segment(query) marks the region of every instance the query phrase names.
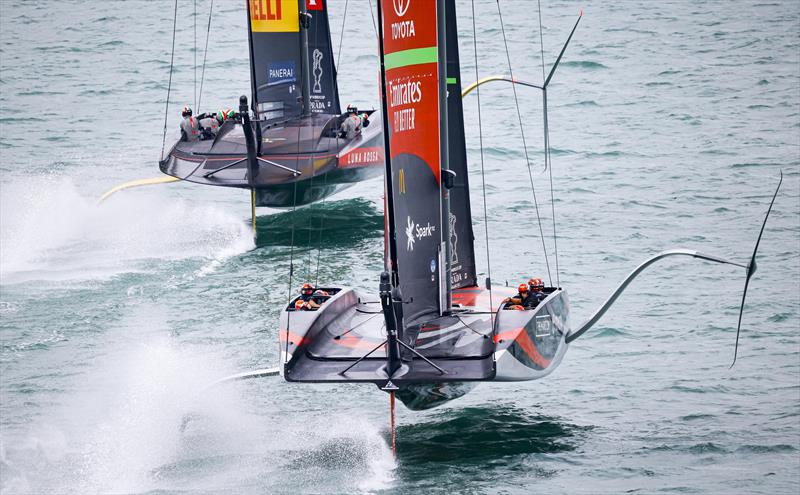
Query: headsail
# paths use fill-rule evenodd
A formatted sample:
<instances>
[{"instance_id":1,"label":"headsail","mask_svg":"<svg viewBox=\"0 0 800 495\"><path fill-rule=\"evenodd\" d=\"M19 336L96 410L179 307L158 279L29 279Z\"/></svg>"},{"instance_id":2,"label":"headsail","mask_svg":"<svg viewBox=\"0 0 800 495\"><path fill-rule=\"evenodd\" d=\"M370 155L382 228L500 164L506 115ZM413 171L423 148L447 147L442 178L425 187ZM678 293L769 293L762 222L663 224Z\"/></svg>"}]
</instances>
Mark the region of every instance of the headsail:
<instances>
[{"instance_id":1,"label":"headsail","mask_svg":"<svg viewBox=\"0 0 800 495\"><path fill-rule=\"evenodd\" d=\"M305 0L307 12L311 17L308 35L308 52L310 72L310 111L314 113L341 114L340 103L338 97L336 70L330 31L327 0Z\"/></svg>"},{"instance_id":2,"label":"headsail","mask_svg":"<svg viewBox=\"0 0 800 495\"><path fill-rule=\"evenodd\" d=\"M382 46L381 60L385 70L385 129L389 151L386 162L388 182L390 186L388 202L395 225L389 225L389 234L393 239L394 252L390 253L393 270L396 274L406 303L403 309L406 325L411 325L440 312L440 284L443 258L440 144L439 116L443 109L439 96L439 49L437 39L437 2L381 0Z\"/></svg>"},{"instance_id":3,"label":"headsail","mask_svg":"<svg viewBox=\"0 0 800 495\"><path fill-rule=\"evenodd\" d=\"M449 169L456 173L453 189L449 190L450 200L449 233L451 248L451 268L450 272L453 289L475 286L477 282L469 188L467 159L466 155L459 55L455 0L446 0L446 24L447 94L448 152Z\"/></svg>"}]
</instances>

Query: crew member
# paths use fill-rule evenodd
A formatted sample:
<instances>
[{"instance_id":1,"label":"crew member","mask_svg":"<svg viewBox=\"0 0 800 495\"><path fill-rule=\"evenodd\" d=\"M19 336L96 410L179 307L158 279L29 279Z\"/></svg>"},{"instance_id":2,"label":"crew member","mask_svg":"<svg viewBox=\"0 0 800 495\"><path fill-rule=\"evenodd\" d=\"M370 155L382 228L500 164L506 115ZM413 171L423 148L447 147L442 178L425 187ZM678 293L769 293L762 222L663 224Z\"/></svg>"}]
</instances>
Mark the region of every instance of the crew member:
<instances>
[{"instance_id":1,"label":"crew member","mask_svg":"<svg viewBox=\"0 0 800 495\"><path fill-rule=\"evenodd\" d=\"M314 299L314 288L310 283L305 283L301 289L301 293L300 297L296 300L295 305L295 310L302 310L313 311L317 310L320 306Z\"/></svg>"},{"instance_id":2,"label":"crew member","mask_svg":"<svg viewBox=\"0 0 800 495\"><path fill-rule=\"evenodd\" d=\"M340 128L342 137L349 139L353 138L361 132L363 116L358 115L358 111L357 108L348 105L347 110L347 114L343 122L341 123Z\"/></svg>"},{"instance_id":3,"label":"crew member","mask_svg":"<svg viewBox=\"0 0 800 495\"><path fill-rule=\"evenodd\" d=\"M215 138L221 124L219 123L217 115L213 113L201 113L197 118L200 129L201 135L200 139L203 140L213 139Z\"/></svg>"},{"instance_id":4,"label":"crew member","mask_svg":"<svg viewBox=\"0 0 800 495\"><path fill-rule=\"evenodd\" d=\"M201 136L200 131L200 127L197 119L192 116L192 109L186 105L182 111L182 115L183 119L180 124L181 132L181 141L195 141L199 140Z\"/></svg>"},{"instance_id":5,"label":"crew member","mask_svg":"<svg viewBox=\"0 0 800 495\"><path fill-rule=\"evenodd\" d=\"M518 286L518 294L513 297L505 298L502 302L507 304L505 309L514 310L518 310L531 309L533 301L530 295L529 289L527 284L523 283Z\"/></svg>"},{"instance_id":6,"label":"crew member","mask_svg":"<svg viewBox=\"0 0 800 495\"><path fill-rule=\"evenodd\" d=\"M536 307L538 303L545 299L547 295L544 291L544 286L543 282L541 278L531 278L528 283L530 291L530 298L532 299L533 305L532 307Z\"/></svg>"}]
</instances>

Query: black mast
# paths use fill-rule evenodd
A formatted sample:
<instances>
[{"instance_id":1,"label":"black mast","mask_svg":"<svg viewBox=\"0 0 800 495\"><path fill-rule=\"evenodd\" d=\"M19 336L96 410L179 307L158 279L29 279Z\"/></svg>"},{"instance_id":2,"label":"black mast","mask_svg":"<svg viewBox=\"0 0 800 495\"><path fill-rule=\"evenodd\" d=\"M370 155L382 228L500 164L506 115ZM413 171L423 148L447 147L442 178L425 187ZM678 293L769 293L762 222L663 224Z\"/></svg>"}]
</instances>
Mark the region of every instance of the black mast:
<instances>
[{"instance_id":1,"label":"black mast","mask_svg":"<svg viewBox=\"0 0 800 495\"><path fill-rule=\"evenodd\" d=\"M258 119L258 114L257 107L258 103L257 92L257 83L255 69L255 62L253 42L251 19L251 2L247 1L247 24L248 36L249 58L251 78L251 107L254 113L256 119Z\"/></svg>"},{"instance_id":2,"label":"black mast","mask_svg":"<svg viewBox=\"0 0 800 495\"><path fill-rule=\"evenodd\" d=\"M442 197L441 206L441 244L445 245L444 260L444 288L440 279L440 314L449 314L452 303L452 285L451 274L452 248L450 240L450 230L449 226L450 206L449 186L453 184L449 169L448 128L447 69L446 44L446 31L445 0L437 0L437 30L439 90L440 162L441 160L440 188Z\"/></svg>"},{"instance_id":3,"label":"black mast","mask_svg":"<svg viewBox=\"0 0 800 495\"><path fill-rule=\"evenodd\" d=\"M387 213L387 223L386 227L388 234L389 267L392 277L391 283L396 286L398 284L397 267L396 228L394 213L393 191L390 146L390 132L386 91L386 76L383 35L383 17L381 4L379 0L377 6L380 71L380 86L382 119L384 146L385 174L385 206Z\"/></svg>"},{"instance_id":4,"label":"black mast","mask_svg":"<svg viewBox=\"0 0 800 495\"><path fill-rule=\"evenodd\" d=\"M310 26L310 14L307 13L307 8L305 0L300 0L299 19L300 41L301 47L300 51L301 57L301 81L302 115L306 116L311 113L310 94L310 84L309 49L308 30Z\"/></svg>"}]
</instances>

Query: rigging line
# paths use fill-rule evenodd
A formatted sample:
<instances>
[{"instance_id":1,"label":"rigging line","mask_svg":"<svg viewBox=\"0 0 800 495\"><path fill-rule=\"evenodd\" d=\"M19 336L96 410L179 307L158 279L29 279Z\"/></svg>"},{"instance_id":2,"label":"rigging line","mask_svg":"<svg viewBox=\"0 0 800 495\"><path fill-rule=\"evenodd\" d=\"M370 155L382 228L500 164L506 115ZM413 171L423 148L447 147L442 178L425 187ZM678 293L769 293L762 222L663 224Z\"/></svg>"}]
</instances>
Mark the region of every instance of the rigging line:
<instances>
[{"instance_id":1,"label":"rigging line","mask_svg":"<svg viewBox=\"0 0 800 495\"><path fill-rule=\"evenodd\" d=\"M307 247L308 245L308 258L306 264L306 282L311 281L311 268L313 253L314 253L312 240L314 223L313 213L316 205L312 203L308 208L309 221ZM312 172L309 187L309 192L313 195L313 191L316 169L313 159L311 163Z\"/></svg>"},{"instance_id":2,"label":"rigging line","mask_svg":"<svg viewBox=\"0 0 800 495\"><path fill-rule=\"evenodd\" d=\"M475 329L460 316L462 315L456 314L455 315L460 322L468 329L474 333L484 338L488 338L487 334L481 332Z\"/></svg>"},{"instance_id":3,"label":"rigging line","mask_svg":"<svg viewBox=\"0 0 800 495\"><path fill-rule=\"evenodd\" d=\"M528 153L517 93L516 89L516 85L512 84L512 87L522 140L523 148L525 156L535 209L543 247L543 254L545 259L549 282L552 287L552 279L543 231L542 223L535 191L534 182L531 169L531 165ZM497 0L497 6L508 66L511 79L514 79L512 66L505 33L504 26L500 4L500 0Z\"/></svg>"},{"instance_id":4,"label":"rigging line","mask_svg":"<svg viewBox=\"0 0 800 495\"><path fill-rule=\"evenodd\" d=\"M194 101L195 111L199 112L197 105L198 100L197 97L197 43L196 35L197 33L197 0L193 0L194 12L193 16L194 36L194 46L193 50L194 58Z\"/></svg>"},{"instance_id":5,"label":"rigging line","mask_svg":"<svg viewBox=\"0 0 800 495\"><path fill-rule=\"evenodd\" d=\"M557 239L556 220L554 198L553 185L552 166L550 154L549 127L547 124L547 91L546 87L543 91L544 100L545 126L545 136L546 144L545 148L546 159L546 163L550 165L548 168L551 202L551 212L553 227L554 255L555 255L555 268L557 280L557 286L560 287L560 281L559 260L557 244Z\"/></svg>"},{"instance_id":6,"label":"rigging line","mask_svg":"<svg viewBox=\"0 0 800 495\"><path fill-rule=\"evenodd\" d=\"M207 31L204 53L201 75L200 87L198 99L197 104L197 110L199 114L203 88L204 80L204 76L206 64L207 56L208 44L210 36L210 30L212 15L213 10L214 0L211 0L208 18Z\"/></svg>"},{"instance_id":7,"label":"rigging line","mask_svg":"<svg viewBox=\"0 0 800 495\"><path fill-rule=\"evenodd\" d=\"M338 69L339 65L341 52L344 32L346 21L347 5L348 7L349 0L346 0L345 3L343 17L342 24L340 32L340 36L339 45L337 53L336 66Z\"/></svg>"},{"instance_id":8,"label":"rigging line","mask_svg":"<svg viewBox=\"0 0 800 495\"><path fill-rule=\"evenodd\" d=\"M177 15L178 0L175 0L174 11L172 45L172 49L170 67L168 89L165 111L164 126L163 130L161 155L160 159L163 160L164 155L167 126L169 106L171 87L172 77L174 64L175 44L176 35Z\"/></svg>"},{"instance_id":9,"label":"rigging line","mask_svg":"<svg viewBox=\"0 0 800 495\"><path fill-rule=\"evenodd\" d=\"M374 12L372 6L372 0L368 0L370 13L372 18L372 23L376 38L379 36L378 34L376 21Z\"/></svg>"},{"instance_id":10,"label":"rigging line","mask_svg":"<svg viewBox=\"0 0 800 495\"><path fill-rule=\"evenodd\" d=\"M290 245L290 269L287 292L287 307L292 299L292 288L294 271L293 258L294 260L295 233L297 197L297 184L298 180L295 179L293 189L292 222ZM288 346L291 322L291 312L287 312L286 345L286 354L288 357ZM298 153L299 155L300 143L300 131L298 126ZM295 170L299 169L297 159L295 162Z\"/></svg>"},{"instance_id":11,"label":"rigging line","mask_svg":"<svg viewBox=\"0 0 800 495\"><path fill-rule=\"evenodd\" d=\"M551 212L553 227L553 234L555 261L555 268L557 280L556 286L560 288L560 279L559 260L557 244L556 217L555 213L552 168L550 150L549 129L547 99L547 90L545 70L542 20L541 7L541 0L537 0L538 8L540 40L540 49L542 65L543 87L543 106L544 124L545 154L545 167L549 173L550 196L551 202Z\"/></svg>"},{"instance_id":12,"label":"rigging line","mask_svg":"<svg viewBox=\"0 0 800 495\"><path fill-rule=\"evenodd\" d=\"M308 250L308 254L306 264L306 277L305 282L310 282L311 278L311 267L313 256L313 246L312 239L314 227L314 219L313 214L316 209L316 204L312 202L308 207L308 234L306 246ZM316 174L316 161L310 158L311 170L311 176L309 184L309 193L313 194L314 181ZM298 155L300 150L300 132L298 129ZM317 46L317 30L315 29L314 45ZM304 56L308 57L311 51L307 51ZM311 72L307 77L311 78Z\"/></svg>"},{"instance_id":13,"label":"rigging line","mask_svg":"<svg viewBox=\"0 0 800 495\"><path fill-rule=\"evenodd\" d=\"M492 303L493 299L492 294L490 253L489 242L489 231L485 175L484 166L484 154L482 132L482 127L480 97L480 85L476 86L477 96L478 123L481 171L482 183L483 205L484 225L487 262L487 274L489 282L489 310L492 311ZM474 52L475 72L476 80L479 80L476 25L475 20L475 9L474 0L471 1L472 11L473 43ZM492 328L494 328L494 323L492 320Z\"/></svg>"},{"instance_id":14,"label":"rigging line","mask_svg":"<svg viewBox=\"0 0 800 495\"><path fill-rule=\"evenodd\" d=\"M318 284L320 263L322 242L325 220L326 216L324 210L324 208L327 197L324 197L322 201L321 207L323 210L320 221L319 228L319 232L317 254L317 258L315 278L315 288ZM327 186L327 172L323 177L323 193L325 193ZM338 147L338 136L337 138L337 149Z\"/></svg>"},{"instance_id":15,"label":"rigging line","mask_svg":"<svg viewBox=\"0 0 800 495\"><path fill-rule=\"evenodd\" d=\"M334 99L334 104L339 106L339 113L341 110L341 104L338 89L336 72L338 68L344 31L348 0L346 0L340 36L339 53L337 56L336 64L330 72L329 70L330 86ZM322 241L326 217L324 210L328 195L324 195L321 202L321 206L323 213L320 218L316 265L314 281L315 288L319 283L319 275ZM340 144L340 137L338 133L338 129L336 129L336 145L337 155L341 151ZM327 181L328 173L323 174L323 195L327 188ZM315 45L318 41L319 31L315 29ZM313 246L309 242L309 247L313 252ZM337 169L338 167L338 157L337 159ZM337 115L334 119L338 119Z\"/></svg>"},{"instance_id":16,"label":"rigging line","mask_svg":"<svg viewBox=\"0 0 800 495\"><path fill-rule=\"evenodd\" d=\"M541 64L543 85L546 80L545 67L544 53L543 36L542 20L541 9L541 0L537 0L538 8L539 24L540 42Z\"/></svg>"}]
</instances>

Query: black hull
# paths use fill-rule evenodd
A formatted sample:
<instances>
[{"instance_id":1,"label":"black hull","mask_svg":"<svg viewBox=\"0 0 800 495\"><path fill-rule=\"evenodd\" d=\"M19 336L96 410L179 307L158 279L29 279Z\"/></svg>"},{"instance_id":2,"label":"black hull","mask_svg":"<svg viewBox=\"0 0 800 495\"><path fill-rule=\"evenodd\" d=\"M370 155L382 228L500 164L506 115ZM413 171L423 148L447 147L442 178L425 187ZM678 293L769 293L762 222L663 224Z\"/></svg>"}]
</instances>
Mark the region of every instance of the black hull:
<instances>
[{"instance_id":1,"label":"black hull","mask_svg":"<svg viewBox=\"0 0 800 495\"><path fill-rule=\"evenodd\" d=\"M178 142L159 166L164 174L193 183L223 187L254 189L256 193L256 206L283 208L306 205L326 198L354 184L383 174L383 154L379 147L382 137L380 126L375 124L364 129L361 134L351 139L335 137L337 117L325 115L316 115L280 125L262 128L262 145L257 167L251 178L248 172L247 149L241 124L226 123L214 141Z\"/></svg>"}]
</instances>

